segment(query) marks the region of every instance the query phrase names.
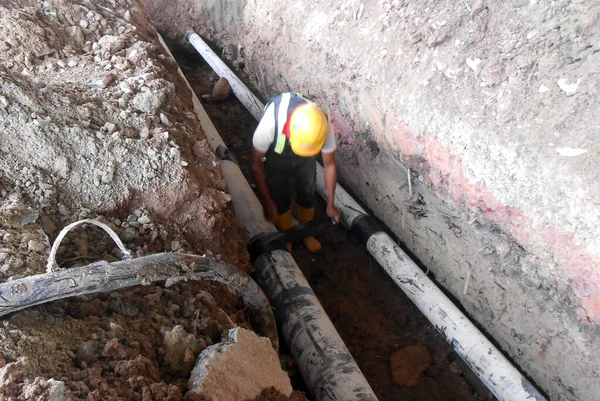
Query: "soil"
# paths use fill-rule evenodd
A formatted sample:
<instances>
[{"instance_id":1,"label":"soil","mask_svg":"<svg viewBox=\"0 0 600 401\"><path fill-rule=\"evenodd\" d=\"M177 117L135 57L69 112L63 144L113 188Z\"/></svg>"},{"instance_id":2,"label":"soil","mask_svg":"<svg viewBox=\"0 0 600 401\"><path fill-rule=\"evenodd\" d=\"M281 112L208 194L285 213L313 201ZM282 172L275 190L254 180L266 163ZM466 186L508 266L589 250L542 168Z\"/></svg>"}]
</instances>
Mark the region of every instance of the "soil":
<instances>
[{"instance_id":1,"label":"soil","mask_svg":"<svg viewBox=\"0 0 600 401\"><path fill-rule=\"evenodd\" d=\"M243 302L222 284L204 281L190 281L172 286L154 285L58 301L38 308L30 308L3 321L0 330L2 341L0 388L0 399L13 400L30 400L53 396L66 400L200 400L211 401L186 390L190 373L196 362L196 356L207 347L220 341L223 335L236 326L252 329L245 315ZM289 399L271 388L261 395L260 400L303 400L302 392L294 392Z\"/></svg>"},{"instance_id":2,"label":"soil","mask_svg":"<svg viewBox=\"0 0 600 401\"><path fill-rule=\"evenodd\" d=\"M189 92L177 71L177 65L161 48L143 7L134 0L69 1L60 0L41 2L0 0L0 243L0 281L4 282L45 272L49 251L61 228L77 220L92 218L109 225L134 256L167 251L187 252L218 257L242 270L251 270L243 234L234 215L218 163L193 112ZM168 286L161 284L62 300L14 314L0 321L0 400L199 400L198 395L187 392L187 379L199 353L209 345L219 342L223 333L237 325L251 329L241 301L220 284L200 280ZM56 260L61 269L100 260L116 261L122 256L108 235L93 225L74 228L61 242ZM261 400L287 400L291 399L267 389ZM303 400L302 393L293 393L292 400Z\"/></svg>"},{"instance_id":3,"label":"soil","mask_svg":"<svg viewBox=\"0 0 600 401\"><path fill-rule=\"evenodd\" d=\"M340 225L318 238L323 246L323 253L316 255L308 253L301 243L294 244L292 254L313 288L323 306L380 400L436 400L440 399L462 401L496 399L454 352L443 338L370 256L364 247ZM204 100L203 105L224 141L240 162L241 168L250 183L248 158L251 147L251 138L257 123L253 118L233 96L219 103L211 99L213 88L219 78L193 50L170 43L174 55L199 98ZM401 386L394 383L390 366L392 354L409 346L420 346L425 348L431 361L414 387ZM317 215L325 215L324 206L321 202L317 208ZM417 366L422 361L414 361Z\"/></svg>"},{"instance_id":4,"label":"soil","mask_svg":"<svg viewBox=\"0 0 600 401\"><path fill-rule=\"evenodd\" d=\"M184 251L215 256L244 270L251 269L240 226L235 217L217 159L210 149L191 106L189 91L177 72L177 65L161 48L143 7L135 2L106 0L92 3L63 1L39 3L0 1L0 42L5 44L0 52L0 156L0 235L3 244L0 250L0 280L8 280L45 271L45 256L61 228L79 219L95 218L106 222L135 254L168 251ZM112 252L114 245L102 231L83 227L66 238L58 256L60 266L87 264L95 258L114 260L121 255Z\"/></svg>"}]
</instances>

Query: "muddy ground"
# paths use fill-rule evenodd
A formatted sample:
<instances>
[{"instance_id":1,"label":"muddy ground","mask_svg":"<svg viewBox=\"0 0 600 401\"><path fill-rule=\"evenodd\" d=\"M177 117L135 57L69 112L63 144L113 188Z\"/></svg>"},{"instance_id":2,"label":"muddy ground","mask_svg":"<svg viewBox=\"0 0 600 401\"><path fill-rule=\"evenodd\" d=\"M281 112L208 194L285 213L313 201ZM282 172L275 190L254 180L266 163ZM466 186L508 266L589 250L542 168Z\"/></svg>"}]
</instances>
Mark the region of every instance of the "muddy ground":
<instances>
[{"instance_id":1,"label":"muddy ground","mask_svg":"<svg viewBox=\"0 0 600 401\"><path fill-rule=\"evenodd\" d=\"M355 359L380 400L416 400L425 401L442 399L459 401L480 400L495 400L494 396L488 391L411 302L397 287L370 256L364 247L342 227L338 226L320 237L324 251L318 255L309 254L301 243L294 244L292 253ZM199 98L204 99L203 105L226 144L239 160L242 170L251 183L248 159L251 146L251 138L257 123L253 118L233 96L219 103L210 98L218 77L198 55L189 49L170 42L174 55ZM393 374L397 381L410 382L407 373L401 373L399 367L391 369L392 355L400 350L407 350L418 349L415 353L408 352L411 366L426 364L426 368L414 386L401 386L394 383ZM317 215L325 215L323 203L319 203Z\"/></svg>"}]
</instances>

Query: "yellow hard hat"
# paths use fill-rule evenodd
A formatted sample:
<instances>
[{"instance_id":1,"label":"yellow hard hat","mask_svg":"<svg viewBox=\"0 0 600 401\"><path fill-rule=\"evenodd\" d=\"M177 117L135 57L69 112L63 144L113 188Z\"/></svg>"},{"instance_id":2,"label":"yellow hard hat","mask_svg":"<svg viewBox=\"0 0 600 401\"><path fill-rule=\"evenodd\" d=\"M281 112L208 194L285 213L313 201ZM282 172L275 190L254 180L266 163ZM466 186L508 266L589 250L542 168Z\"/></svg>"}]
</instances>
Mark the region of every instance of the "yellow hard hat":
<instances>
[{"instance_id":1,"label":"yellow hard hat","mask_svg":"<svg viewBox=\"0 0 600 401\"><path fill-rule=\"evenodd\" d=\"M290 117L290 143L292 151L299 156L308 157L316 155L321 151L327 136L328 128L328 122L326 114L315 103L307 103L299 106L293 111Z\"/></svg>"}]
</instances>

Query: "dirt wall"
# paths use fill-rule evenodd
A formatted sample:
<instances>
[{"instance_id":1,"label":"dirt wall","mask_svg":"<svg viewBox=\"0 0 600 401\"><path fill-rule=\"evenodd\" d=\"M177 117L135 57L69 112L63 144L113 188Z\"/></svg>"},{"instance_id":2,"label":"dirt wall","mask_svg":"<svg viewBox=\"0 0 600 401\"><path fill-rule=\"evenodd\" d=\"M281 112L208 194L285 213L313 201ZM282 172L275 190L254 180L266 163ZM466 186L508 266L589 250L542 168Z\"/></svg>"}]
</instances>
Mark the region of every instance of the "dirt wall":
<instances>
[{"instance_id":1,"label":"dirt wall","mask_svg":"<svg viewBox=\"0 0 600 401\"><path fill-rule=\"evenodd\" d=\"M600 146L594 139L598 127L596 91L600 82L600 18L597 6L584 1L514 1L495 3L482 0L409 2L401 0L372 2L348 1L273 2L251 1L234 5L227 1L195 2L169 2L167 7L159 0L146 0L156 26L179 38L188 26L225 48L224 54L234 64L242 67L263 100L281 91L300 91L323 103L341 132L337 140L341 182L380 217L410 250L534 381L554 400L592 400L599 384L600 352L600 230L595 223L600 217L600 187L597 167Z\"/></svg>"}]
</instances>

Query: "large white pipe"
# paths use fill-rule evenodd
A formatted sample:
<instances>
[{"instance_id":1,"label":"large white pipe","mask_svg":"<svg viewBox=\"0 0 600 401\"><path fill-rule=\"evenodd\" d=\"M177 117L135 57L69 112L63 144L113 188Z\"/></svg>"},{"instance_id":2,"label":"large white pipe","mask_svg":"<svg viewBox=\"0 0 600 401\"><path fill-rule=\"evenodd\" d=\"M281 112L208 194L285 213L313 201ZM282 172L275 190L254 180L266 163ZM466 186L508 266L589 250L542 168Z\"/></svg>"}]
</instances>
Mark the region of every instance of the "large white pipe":
<instances>
[{"instance_id":1,"label":"large white pipe","mask_svg":"<svg viewBox=\"0 0 600 401\"><path fill-rule=\"evenodd\" d=\"M282 333L297 363L298 368L308 387L317 401L377 401L375 394L342 340L292 256L286 251L276 250L261 254L254 263L256 279L267 296L274 311ZM260 234L277 231L274 225L265 219L262 206L236 163L229 160L222 160L221 167L232 197L235 213L248 239ZM218 155L223 148L224 144L212 122L186 80L192 94L195 111L211 145ZM203 49L211 54L211 66L218 65L227 66L215 62L219 58L204 44ZM229 75L229 82L237 87L242 83L237 77ZM258 117L262 112L262 105L254 109ZM170 54L169 49L159 36L165 49ZM179 73L185 81L185 77L179 68ZM261 104L257 99L255 106Z\"/></svg>"},{"instance_id":2,"label":"large white pipe","mask_svg":"<svg viewBox=\"0 0 600 401\"><path fill-rule=\"evenodd\" d=\"M202 54L204 59L219 76L227 79L236 97L242 101L250 113L257 119L259 119L263 111L264 106L246 87L242 82L212 50L197 33L189 31L186 36L188 40L201 56Z\"/></svg>"},{"instance_id":3,"label":"large white pipe","mask_svg":"<svg viewBox=\"0 0 600 401\"><path fill-rule=\"evenodd\" d=\"M369 251L376 259L395 282L409 297L489 389L501 401L541 401L546 399L470 321L452 302L422 271L396 243L384 231L375 229L374 219L368 215L363 209L339 184L336 189L335 204L341 213L344 224L360 233ZM243 104L259 120L261 114L256 114L257 104L262 111L262 104L239 79L230 81L233 91ZM211 51L204 54L198 50L208 46L200 44L202 40L196 33L188 33L188 39L205 59L217 56ZM322 166L317 165L317 188L323 198L327 199L327 192L324 186ZM215 71L220 76L230 76L234 73L223 63ZM358 226L358 221L365 229Z\"/></svg>"}]
</instances>

